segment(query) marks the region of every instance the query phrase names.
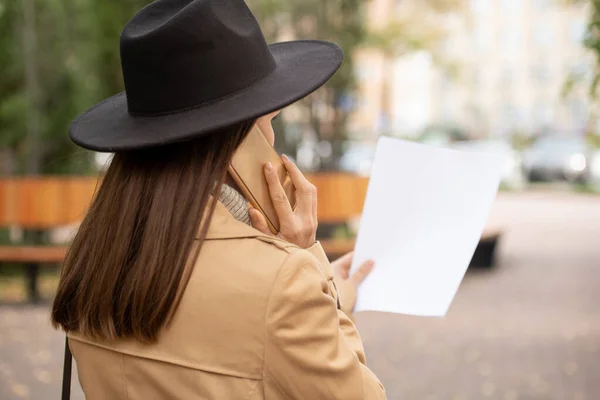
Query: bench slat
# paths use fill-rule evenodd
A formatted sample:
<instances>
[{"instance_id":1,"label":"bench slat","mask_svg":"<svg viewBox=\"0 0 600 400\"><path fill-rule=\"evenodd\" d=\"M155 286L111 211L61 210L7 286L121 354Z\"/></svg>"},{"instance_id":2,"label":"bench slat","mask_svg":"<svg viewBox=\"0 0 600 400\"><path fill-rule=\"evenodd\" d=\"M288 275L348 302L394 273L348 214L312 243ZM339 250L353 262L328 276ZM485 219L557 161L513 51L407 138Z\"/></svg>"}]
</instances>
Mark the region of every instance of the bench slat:
<instances>
[{"instance_id":1,"label":"bench slat","mask_svg":"<svg viewBox=\"0 0 600 400\"><path fill-rule=\"evenodd\" d=\"M31 263L62 263L65 257L68 247L66 246L0 246L0 262Z\"/></svg>"},{"instance_id":2,"label":"bench slat","mask_svg":"<svg viewBox=\"0 0 600 400\"><path fill-rule=\"evenodd\" d=\"M320 243L326 254L331 255L337 256L345 254L354 250L356 242L356 239L321 239ZM485 232L484 231L480 240L483 241L492 241L497 239L501 235L501 231L490 230Z\"/></svg>"}]
</instances>

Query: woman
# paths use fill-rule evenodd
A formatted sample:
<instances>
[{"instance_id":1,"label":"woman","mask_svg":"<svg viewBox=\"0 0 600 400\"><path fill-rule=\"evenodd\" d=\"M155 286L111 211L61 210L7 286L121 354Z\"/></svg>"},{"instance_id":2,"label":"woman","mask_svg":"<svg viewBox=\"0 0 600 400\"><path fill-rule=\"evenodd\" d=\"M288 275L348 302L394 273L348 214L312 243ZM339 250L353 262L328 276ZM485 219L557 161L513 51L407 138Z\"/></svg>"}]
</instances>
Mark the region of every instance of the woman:
<instances>
[{"instance_id":1,"label":"woman","mask_svg":"<svg viewBox=\"0 0 600 400\"><path fill-rule=\"evenodd\" d=\"M384 389L366 365L361 339L347 315L337 307L341 300L350 310L354 299L340 299L333 281L334 270L338 270L337 283L353 296L359 281L368 273L369 265L362 266L359 275L348 278L349 256L331 266L316 240L316 191L291 161L282 159L297 190L297 207L293 212L270 165L265 165L265 175L282 227L278 237L270 235L262 214L248 211L246 200L230 184L227 168L234 152L256 122L273 142L271 123L276 111L317 89L337 70L343 58L340 49L326 42L293 42L267 45L254 18L242 0L160 0L139 11L127 25L121 36L121 53L126 92L106 100L77 118L71 126L71 139L85 148L116 153L95 199L74 240L66 260L52 313L53 324L67 332L82 386L88 399L385 399Z\"/></svg>"}]
</instances>

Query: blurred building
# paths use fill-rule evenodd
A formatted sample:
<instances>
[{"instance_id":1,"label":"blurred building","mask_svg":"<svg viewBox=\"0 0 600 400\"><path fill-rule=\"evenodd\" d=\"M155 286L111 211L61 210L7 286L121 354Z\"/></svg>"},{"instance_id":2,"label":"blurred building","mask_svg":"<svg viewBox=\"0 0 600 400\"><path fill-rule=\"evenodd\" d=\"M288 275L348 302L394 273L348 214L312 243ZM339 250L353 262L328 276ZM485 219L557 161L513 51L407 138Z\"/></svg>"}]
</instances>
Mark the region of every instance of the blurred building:
<instances>
[{"instance_id":1,"label":"blurred building","mask_svg":"<svg viewBox=\"0 0 600 400\"><path fill-rule=\"evenodd\" d=\"M556 132L572 135L581 135L589 128L590 116L586 87L592 71L593 58L584 48L582 44L586 29L588 8L581 5L570 5L558 0L469 0L463 15L449 14L442 21L448 34L442 44L430 52L420 52L393 58L376 49L363 50L356 55L360 94L357 107L351 125L354 136L361 139L371 139L383 132L412 136L428 125L459 126L475 137L505 137L516 134L534 135L547 132ZM374 0L369 3L369 24L384 24L392 18L398 18L412 9L398 6L406 1ZM566 96L562 93L570 80L580 83Z\"/></svg>"}]
</instances>

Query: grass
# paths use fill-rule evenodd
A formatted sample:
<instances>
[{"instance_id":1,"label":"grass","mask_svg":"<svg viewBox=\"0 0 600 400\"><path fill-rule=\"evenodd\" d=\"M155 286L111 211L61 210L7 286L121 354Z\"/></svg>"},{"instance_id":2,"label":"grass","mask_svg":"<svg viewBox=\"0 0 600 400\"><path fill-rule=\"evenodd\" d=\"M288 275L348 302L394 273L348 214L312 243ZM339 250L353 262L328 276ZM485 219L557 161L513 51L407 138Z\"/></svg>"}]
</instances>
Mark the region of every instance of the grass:
<instances>
[{"instance_id":1,"label":"grass","mask_svg":"<svg viewBox=\"0 0 600 400\"><path fill-rule=\"evenodd\" d=\"M0 245L6 245L10 244L10 237L9 230L5 228L0 228Z\"/></svg>"},{"instance_id":2,"label":"grass","mask_svg":"<svg viewBox=\"0 0 600 400\"><path fill-rule=\"evenodd\" d=\"M593 194L599 194L600 192L599 188L595 188L595 187L589 184L574 184L573 186L573 190L578 193Z\"/></svg>"},{"instance_id":3,"label":"grass","mask_svg":"<svg viewBox=\"0 0 600 400\"><path fill-rule=\"evenodd\" d=\"M27 283L23 269L19 266L7 265L3 265L0 269L0 303L7 303L24 302L28 301L26 283ZM46 267L41 267L40 274L38 280L38 288L42 299L49 299L53 298L58 284L59 276L58 268Z\"/></svg>"},{"instance_id":4,"label":"grass","mask_svg":"<svg viewBox=\"0 0 600 400\"><path fill-rule=\"evenodd\" d=\"M525 192L529 191L534 192L539 191L567 193L569 192L583 194L589 194L596 195L600 194L600 186L592 184L579 183L557 182L535 182L533 183L529 183L525 191Z\"/></svg>"},{"instance_id":5,"label":"grass","mask_svg":"<svg viewBox=\"0 0 600 400\"><path fill-rule=\"evenodd\" d=\"M24 302L28 301L25 272L22 264L0 263L0 303ZM59 273L59 268L45 265L40 268L40 273L38 279L38 289L42 299L52 299L58 285ZM4 228L0 228L0 245L11 245L9 229Z\"/></svg>"}]
</instances>

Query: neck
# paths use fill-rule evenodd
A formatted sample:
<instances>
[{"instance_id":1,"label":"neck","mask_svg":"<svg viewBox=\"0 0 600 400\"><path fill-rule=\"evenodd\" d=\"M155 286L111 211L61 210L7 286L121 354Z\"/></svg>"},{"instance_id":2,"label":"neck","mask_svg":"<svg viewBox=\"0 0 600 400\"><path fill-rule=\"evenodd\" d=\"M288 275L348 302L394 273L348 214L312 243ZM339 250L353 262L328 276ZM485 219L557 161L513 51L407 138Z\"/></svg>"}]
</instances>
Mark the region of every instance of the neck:
<instances>
[{"instance_id":1,"label":"neck","mask_svg":"<svg viewBox=\"0 0 600 400\"><path fill-rule=\"evenodd\" d=\"M237 190L237 186L233 181L231 185L226 179L219 195L219 201L227 208L234 218L249 225L251 224L248 208L248 200Z\"/></svg>"},{"instance_id":2,"label":"neck","mask_svg":"<svg viewBox=\"0 0 600 400\"><path fill-rule=\"evenodd\" d=\"M227 173L226 176L224 183L234 189L241 194L242 193L239 187L235 181L233 179L229 173Z\"/></svg>"}]
</instances>

